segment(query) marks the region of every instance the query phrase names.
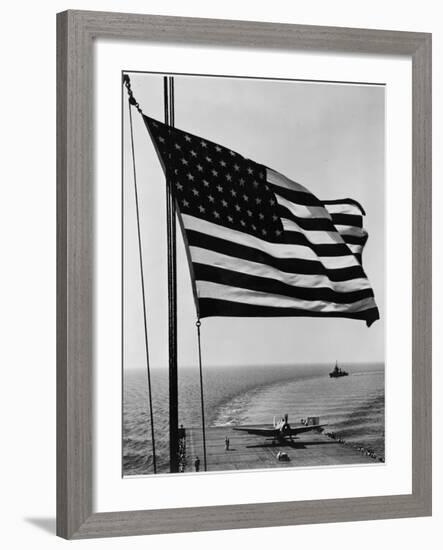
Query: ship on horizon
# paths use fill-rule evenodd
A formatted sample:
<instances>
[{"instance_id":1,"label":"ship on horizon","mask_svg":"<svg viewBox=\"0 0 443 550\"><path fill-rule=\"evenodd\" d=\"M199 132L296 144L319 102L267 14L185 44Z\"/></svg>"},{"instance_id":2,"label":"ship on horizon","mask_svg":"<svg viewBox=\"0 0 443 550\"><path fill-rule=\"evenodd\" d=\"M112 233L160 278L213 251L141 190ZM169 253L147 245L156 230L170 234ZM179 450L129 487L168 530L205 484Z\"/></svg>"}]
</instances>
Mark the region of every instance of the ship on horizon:
<instances>
[{"instance_id":1,"label":"ship on horizon","mask_svg":"<svg viewBox=\"0 0 443 550\"><path fill-rule=\"evenodd\" d=\"M336 362L334 369L329 373L329 377L333 378L337 378L345 376L348 376L348 372L345 371L339 367L337 361Z\"/></svg>"}]
</instances>

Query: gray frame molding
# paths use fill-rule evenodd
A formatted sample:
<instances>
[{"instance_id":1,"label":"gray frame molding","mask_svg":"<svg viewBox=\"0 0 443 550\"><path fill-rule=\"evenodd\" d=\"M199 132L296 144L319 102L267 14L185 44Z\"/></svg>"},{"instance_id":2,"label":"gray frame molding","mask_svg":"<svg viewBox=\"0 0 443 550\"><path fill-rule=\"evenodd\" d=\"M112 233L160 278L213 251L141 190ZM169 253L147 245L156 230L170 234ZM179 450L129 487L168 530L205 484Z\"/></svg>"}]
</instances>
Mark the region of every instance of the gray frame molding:
<instances>
[{"instance_id":1,"label":"gray frame molding","mask_svg":"<svg viewBox=\"0 0 443 550\"><path fill-rule=\"evenodd\" d=\"M311 26L84 11L67 11L57 15L57 348L57 535L69 539L80 538L212 530L422 516L431 515L431 34L420 33ZM101 513L92 513L92 353L93 349L92 288L93 260L92 123L93 41L97 38L107 38L261 48L277 48L409 56L412 60L413 172L412 202L413 206L413 303L412 494L327 500Z\"/></svg>"}]
</instances>

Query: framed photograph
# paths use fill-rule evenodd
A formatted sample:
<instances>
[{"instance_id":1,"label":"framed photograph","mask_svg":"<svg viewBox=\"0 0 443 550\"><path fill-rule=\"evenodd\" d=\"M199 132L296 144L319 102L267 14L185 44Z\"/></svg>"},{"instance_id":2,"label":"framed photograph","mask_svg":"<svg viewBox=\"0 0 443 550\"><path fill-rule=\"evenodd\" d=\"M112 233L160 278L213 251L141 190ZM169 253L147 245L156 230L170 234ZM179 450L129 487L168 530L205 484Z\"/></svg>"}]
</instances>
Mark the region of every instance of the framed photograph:
<instances>
[{"instance_id":1,"label":"framed photograph","mask_svg":"<svg viewBox=\"0 0 443 550\"><path fill-rule=\"evenodd\" d=\"M76 11L58 14L58 206L57 531L64 539L285 525L430 515L431 509L431 42L430 34Z\"/></svg>"}]
</instances>

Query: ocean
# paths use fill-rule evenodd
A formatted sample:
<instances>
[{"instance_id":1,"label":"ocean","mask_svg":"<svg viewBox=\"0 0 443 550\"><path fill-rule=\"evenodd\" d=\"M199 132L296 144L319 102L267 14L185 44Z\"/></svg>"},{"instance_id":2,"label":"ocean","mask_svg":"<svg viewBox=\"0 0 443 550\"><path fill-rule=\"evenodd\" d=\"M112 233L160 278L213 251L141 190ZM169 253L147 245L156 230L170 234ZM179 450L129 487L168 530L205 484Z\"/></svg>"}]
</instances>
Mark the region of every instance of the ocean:
<instances>
[{"instance_id":1,"label":"ocean","mask_svg":"<svg viewBox=\"0 0 443 550\"><path fill-rule=\"evenodd\" d=\"M372 450L379 457L384 457L384 364L341 364L340 367L349 372L349 376L336 379L329 378L328 373L333 367L329 365L268 366L264 367L211 367L204 370L204 391L206 426L272 423L274 417L279 418L287 412L289 416L289 422L297 423L308 416L319 416L321 423L328 424L327 431L332 432L345 441ZM127 370L124 375L123 426L123 472L126 476L152 474L152 445L146 370ZM157 467L158 473L167 473L169 468L168 425L168 382L167 369L152 369L151 374ZM179 368L179 423L185 426L201 426L201 411L199 377L198 368Z\"/></svg>"}]
</instances>

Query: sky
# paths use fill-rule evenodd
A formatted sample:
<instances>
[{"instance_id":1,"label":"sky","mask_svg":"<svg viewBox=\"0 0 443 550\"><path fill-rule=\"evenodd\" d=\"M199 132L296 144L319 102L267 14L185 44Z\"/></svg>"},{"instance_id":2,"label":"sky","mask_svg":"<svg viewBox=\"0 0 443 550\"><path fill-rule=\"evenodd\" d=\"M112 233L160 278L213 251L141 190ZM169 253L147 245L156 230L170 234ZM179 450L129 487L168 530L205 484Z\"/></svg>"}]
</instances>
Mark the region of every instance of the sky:
<instances>
[{"instance_id":1,"label":"sky","mask_svg":"<svg viewBox=\"0 0 443 550\"><path fill-rule=\"evenodd\" d=\"M363 256L363 265L374 291L381 318L368 329L363 321L345 319L279 318L206 318L202 320L202 355L205 368L217 366L326 363L379 362L384 361L385 307L384 287L385 271L385 141L385 90L383 86L176 75L175 80L175 126L221 144L302 184L320 199L353 198L362 204L366 212L364 223L369 235ZM168 359L165 178L151 141L140 115L134 110L133 115L135 151L148 317L149 350L151 368L167 368ZM146 365L131 150L127 98L123 95L123 173L124 369L140 368ZM180 229L177 233L178 366L197 366L196 316L189 271ZM145 114L163 121L163 76L145 73L131 73L132 90Z\"/></svg>"}]
</instances>

